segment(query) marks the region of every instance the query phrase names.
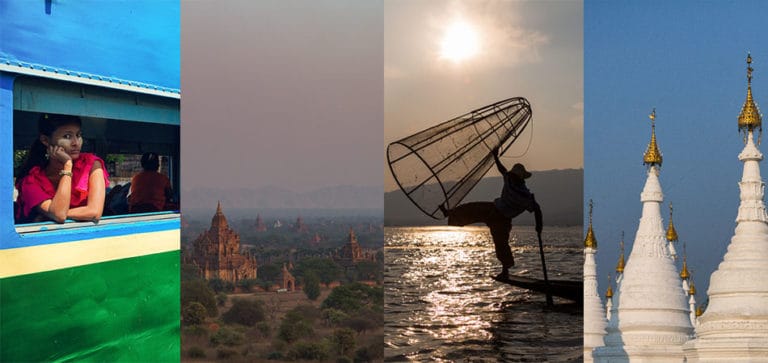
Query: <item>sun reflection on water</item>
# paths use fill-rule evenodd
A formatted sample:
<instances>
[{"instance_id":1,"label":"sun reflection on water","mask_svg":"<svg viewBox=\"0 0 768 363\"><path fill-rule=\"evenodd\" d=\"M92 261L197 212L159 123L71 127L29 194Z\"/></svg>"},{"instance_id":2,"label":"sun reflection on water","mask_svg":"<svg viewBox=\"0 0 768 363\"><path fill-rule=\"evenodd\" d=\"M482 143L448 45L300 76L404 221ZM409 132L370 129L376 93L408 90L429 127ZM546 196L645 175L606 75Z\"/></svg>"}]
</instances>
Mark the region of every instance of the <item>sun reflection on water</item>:
<instances>
[{"instance_id":1,"label":"sun reflection on water","mask_svg":"<svg viewBox=\"0 0 768 363\"><path fill-rule=\"evenodd\" d=\"M574 342L573 337L581 335L581 314L546 318L542 312L543 297L493 281L490 276L498 272L499 267L487 228L481 227L458 228L452 227L419 227L415 228L389 228L385 231L386 261L385 279L386 357L391 361L412 360L417 361L465 361L469 358L474 361L515 359L554 360L580 354L581 341ZM551 274L574 279L581 276L581 263L573 260L581 258L580 240L581 228L560 230L562 236L553 234L547 247L548 261L552 260ZM514 229L510 239L519 267L513 273L537 277L539 260L535 234L523 229ZM534 348L546 340L548 349Z\"/></svg>"}]
</instances>

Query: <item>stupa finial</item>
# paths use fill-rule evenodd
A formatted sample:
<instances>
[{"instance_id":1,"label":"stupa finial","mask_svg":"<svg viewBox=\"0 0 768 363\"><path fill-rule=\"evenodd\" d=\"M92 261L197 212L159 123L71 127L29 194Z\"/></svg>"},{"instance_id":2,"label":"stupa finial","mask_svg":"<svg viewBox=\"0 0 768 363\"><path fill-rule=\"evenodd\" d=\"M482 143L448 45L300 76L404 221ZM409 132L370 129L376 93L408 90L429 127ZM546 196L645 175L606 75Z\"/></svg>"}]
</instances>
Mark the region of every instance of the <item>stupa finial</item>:
<instances>
[{"instance_id":1,"label":"stupa finial","mask_svg":"<svg viewBox=\"0 0 768 363\"><path fill-rule=\"evenodd\" d=\"M662 162L662 155L658 147L655 134L655 107L649 117L651 119L652 131L651 139L647 149L644 155L643 164L651 166L656 165L661 166Z\"/></svg>"},{"instance_id":2,"label":"stupa finial","mask_svg":"<svg viewBox=\"0 0 768 363\"><path fill-rule=\"evenodd\" d=\"M622 235L620 243L620 256L618 262L617 261L616 272L621 275L624 271L625 264L624 245L624 231L622 231Z\"/></svg>"},{"instance_id":3,"label":"stupa finial","mask_svg":"<svg viewBox=\"0 0 768 363\"><path fill-rule=\"evenodd\" d=\"M584 247L587 248L597 249L597 242L593 231L592 224L592 220L593 202L590 198L589 205L589 224L586 236L584 242Z\"/></svg>"},{"instance_id":4,"label":"stupa finial","mask_svg":"<svg viewBox=\"0 0 768 363\"><path fill-rule=\"evenodd\" d=\"M670 201L669 208L669 222L666 234L666 237L669 242L673 242L678 241L678 235L674 226L673 221L672 214L673 216L673 206L671 202Z\"/></svg>"},{"instance_id":5,"label":"stupa finial","mask_svg":"<svg viewBox=\"0 0 768 363\"><path fill-rule=\"evenodd\" d=\"M755 129L759 129L758 142L759 146L762 132L762 119L758 107L753 98L751 88L751 84L753 68L751 66L752 61L751 54L749 52L746 60L747 64L747 77L748 83L747 96L738 119L738 125L739 131L745 133L744 140L745 144L747 139L746 135Z\"/></svg>"},{"instance_id":6,"label":"stupa finial","mask_svg":"<svg viewBox=\"0 0 768 363\"><path fill-rule=\"evenodd\" d=\"M689 279L689 289L688 293L690 296L694 296L696 292L694 282L692 276Z\"/></svg>"},{"instance_id":7,"label":"stupa finial","mask_svg":"<svg viewBox=\"0 0 768 363\"><path fill-rule=\"evenodd\" d=\"M613 292L612 288L610 272L607 277L608 277L608 286L606 291L605 296L607 299L611 299L613 296Z\"/></svg>"},{"instance_id":8,"label":"stupa finial","mask_svg":"<svg viewBox=\"0 0 768 363\"><path fill-rule=\"evenodd\" d=\"M686 246L684 242L683 247L683 262L680 274L680 277L685 280L685 279L689 279L690 275L691 276L687 266L687 255Z\"/></svg>"}]
</instances>

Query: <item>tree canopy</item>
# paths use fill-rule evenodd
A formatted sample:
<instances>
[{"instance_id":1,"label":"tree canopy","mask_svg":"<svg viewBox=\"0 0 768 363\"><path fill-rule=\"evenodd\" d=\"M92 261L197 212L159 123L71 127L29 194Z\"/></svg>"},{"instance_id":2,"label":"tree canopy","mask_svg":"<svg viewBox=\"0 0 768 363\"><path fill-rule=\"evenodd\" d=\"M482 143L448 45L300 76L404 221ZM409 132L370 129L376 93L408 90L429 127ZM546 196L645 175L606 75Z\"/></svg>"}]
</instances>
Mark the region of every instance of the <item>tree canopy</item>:
<instances>
[{"instance_id":1,"label":"tree canopy","mask_svg":"<svg viewBox=\"0 0 768 363\"><path fill-rule=\"evenodd\" d=\"M205 307L209 316L214 317L218 315L218 310L215 296L213 291L204 280L190 280L181 282L181 306L186 306L192 302L198 302Z\"/></svg>"},{"instance_id":2,"label":"tree canopy","mask_svg":"<svg viewBox=\"0 0 768 363\"><path fill-rule=\"evenodd\" d=\"M337 264L332 260L328 258L318 257L313 257L309 258L303 259L297 264L295 271L295 275L303 277L313 273L319 278L319 281L326 285L326 286L332 282L337 280L341 277L343 272L342 267Z\"/></svg>"},{"instance_id":3,"label":"tree canopy","mask_svg":"<svg viewBox=\"0 0 768 363\"><path fill-rule=\"evenodd\" d=\"M372 287L359 283L350 283L352 284L343 285L333 289L331 293L321 305L323 309L332 308L346 312L355 312L364 307L375 305L383 305L383 289L379 287Z\"/></svg>"},{"instance_id":4,"label":"tree canopy","mask_svg":"<svg viewBox=\"0 0 768 363\"><path fill-rule=\"evenodd\" d=\"M262 302L257 300L235 299L233 301L233 306L226 312L222 316L223 321L227 323L234 323L249 326L254 326L265 319L265 310Z\"/></svg>"}]
</instances>

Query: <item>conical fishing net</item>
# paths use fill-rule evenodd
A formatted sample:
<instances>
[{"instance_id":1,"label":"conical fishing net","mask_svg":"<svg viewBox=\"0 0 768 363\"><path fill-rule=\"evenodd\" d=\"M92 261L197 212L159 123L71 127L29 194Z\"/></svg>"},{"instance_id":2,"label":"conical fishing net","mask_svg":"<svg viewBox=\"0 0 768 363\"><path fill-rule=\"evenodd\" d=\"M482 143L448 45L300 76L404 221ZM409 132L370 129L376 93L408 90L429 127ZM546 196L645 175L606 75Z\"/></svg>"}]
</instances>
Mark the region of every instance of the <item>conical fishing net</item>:
<instances>
[{"instance_id":1,"label":"conical fishing net","mask_svg":"<svg viewBox=\"0 0 768 363\"><path fill-rule=\"evenodd\" d=\"M433 218L440 219L445 217L438 207L442 205L448 209L456 207L493 165L492 150L498 147L503 152L519 137L529 123L531 116L530 103L524 98L518 97L501 101L470 112L389 144L387 151L387 157L391 172L403 192L422 211Z\"/></svg>"}]
</instances>

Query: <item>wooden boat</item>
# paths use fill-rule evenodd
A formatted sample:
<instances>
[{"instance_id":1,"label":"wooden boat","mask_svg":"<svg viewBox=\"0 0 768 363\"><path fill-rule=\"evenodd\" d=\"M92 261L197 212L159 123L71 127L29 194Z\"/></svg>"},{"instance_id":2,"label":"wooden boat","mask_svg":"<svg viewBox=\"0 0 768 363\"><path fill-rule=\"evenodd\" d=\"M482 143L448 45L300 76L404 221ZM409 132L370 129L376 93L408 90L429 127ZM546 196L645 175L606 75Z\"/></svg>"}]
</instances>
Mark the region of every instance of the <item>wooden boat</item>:
<instances>
[{"instance_id":1,"label":"wooden boat","mask_svg":"<svg viewBox=\"0 0 768 363\"><path fill-rule=\"evenodd\" d=\"M583 303L583 281L551 280L549 282L551 295L570 300L579 303ZM514 286L540 293L546 293L547 287L544 280L512 275L505 279L493 277L494 280Z\"/></svg>"}]
</instances>

